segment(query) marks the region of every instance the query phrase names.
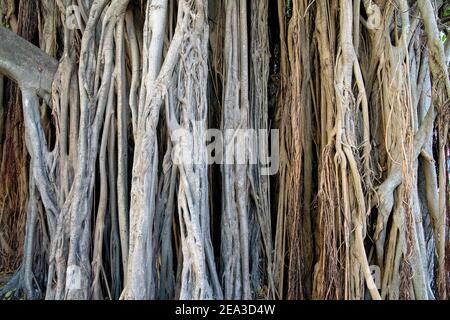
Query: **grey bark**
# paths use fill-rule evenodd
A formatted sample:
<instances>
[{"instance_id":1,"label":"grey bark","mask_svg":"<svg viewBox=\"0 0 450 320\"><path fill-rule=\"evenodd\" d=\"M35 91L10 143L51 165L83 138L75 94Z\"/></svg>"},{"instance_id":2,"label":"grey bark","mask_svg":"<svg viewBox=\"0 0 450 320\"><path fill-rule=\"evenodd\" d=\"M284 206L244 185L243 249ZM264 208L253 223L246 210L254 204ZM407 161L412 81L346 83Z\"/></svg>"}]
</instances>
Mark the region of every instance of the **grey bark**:
<instances>
[{"instance_id":1,"label":"grey bark","mask_svg":"<svg viewBox=\"0 0 450 320\"><path fill-rule=\"evenodd\" d=\"M5 28L0 26L0 72L18 83L22 89L28 89L36 92L38 96L49 103L53 78L58 66L58 62L46 53L19 36Z\"/></svg>"}]
</instances>

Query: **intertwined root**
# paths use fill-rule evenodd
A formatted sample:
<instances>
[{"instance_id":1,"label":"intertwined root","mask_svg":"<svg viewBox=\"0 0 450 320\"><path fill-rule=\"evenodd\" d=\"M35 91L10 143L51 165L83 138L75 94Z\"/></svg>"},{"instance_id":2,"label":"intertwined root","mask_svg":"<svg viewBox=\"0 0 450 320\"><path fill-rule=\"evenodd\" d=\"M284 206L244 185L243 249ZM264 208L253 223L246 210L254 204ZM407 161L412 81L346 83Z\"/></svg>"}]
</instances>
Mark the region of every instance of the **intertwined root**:
<instances>
[{"instance_id":1,"label":"intertwined root","mask_svg":"<svg viewBox=\"0 0 450 320\"><path fill-rule=\"evenodd\" d=\"M0 263L9 264L16 249L23 246L22 265L0 294L25 294L28 298L65 299L245 299L257 298L320 299L446 299L448 277L446 259L448 201L447 166L450 84L448 72L450 40L443 44L435 6L429 1L312 0L268 1L149 0L142 3L126 0L55 1L20 2L18 20L14 17L15 1L2 1L0 22L31 41L38 42L42 51L21 40L14 41L14 33L0 28L3 40L16 46L1 46L0 70L17 81L21 88L22 110L11 110L20 105L13 91L3 91L4 78L0 77L0 144L2 164L0 171ZM240 156L227 148L242 129L267 130L280 129L280 167L277 177L264 176L260 166L236 161ZM234 163L209 166L205 132L216 125L226 133L223 159L233 158ZM268 134L249 146L249 154L269 157ZM11 147L23 138L30 158L28 166L24 152ZM12 226L24 233L23 243L4 230ZM194 157L191 162L175 163L175 152L180 159ZM270 81L279 87L275 95L268 91ZM32 36L31 23L36 19L38 34ZM14 127L22 115L24 130ZM18 58L28 61L26 73ZM4 108L4 97L12 101Z\"/></svg>"}]
</instances>

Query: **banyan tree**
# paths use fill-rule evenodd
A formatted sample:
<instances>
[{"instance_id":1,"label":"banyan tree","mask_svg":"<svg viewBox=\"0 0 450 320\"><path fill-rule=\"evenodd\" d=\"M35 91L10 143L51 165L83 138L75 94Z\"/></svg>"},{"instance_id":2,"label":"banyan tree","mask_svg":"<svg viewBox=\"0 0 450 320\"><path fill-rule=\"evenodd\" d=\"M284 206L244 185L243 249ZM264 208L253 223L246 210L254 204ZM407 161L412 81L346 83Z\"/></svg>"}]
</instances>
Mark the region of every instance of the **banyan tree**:
<instances>
[{"instance_id":1,"label":"banyan tree","mask_svg":"<svg viewBox=\"0 0 450 320\"><path fill-rule=\"evenodd\" d=\"M449 180L450 174L449 126L450 122L450 2L441 0L9 0L0 0L0 298L13 299L448 299L450 292Z\"/></svg>"}]
</instances>

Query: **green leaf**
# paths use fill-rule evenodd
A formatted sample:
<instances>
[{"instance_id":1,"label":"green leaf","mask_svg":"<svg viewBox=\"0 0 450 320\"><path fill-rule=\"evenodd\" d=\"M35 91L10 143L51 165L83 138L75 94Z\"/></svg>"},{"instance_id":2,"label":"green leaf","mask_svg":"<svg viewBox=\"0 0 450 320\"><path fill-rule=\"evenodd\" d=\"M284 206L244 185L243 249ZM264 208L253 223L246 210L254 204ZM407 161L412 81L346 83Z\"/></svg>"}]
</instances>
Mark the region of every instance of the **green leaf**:
<instances>
[{"instance_id":1,"label":"green leaf","mask_svg":"<svg viewBox=\"0 0 450 320\"><path fill-rule=\"evenodd\" d=\"M450 6L449 6L445 8L444 11L443 16L445 17L449 17L450 15Z\"/></svg>"}]
</instances>

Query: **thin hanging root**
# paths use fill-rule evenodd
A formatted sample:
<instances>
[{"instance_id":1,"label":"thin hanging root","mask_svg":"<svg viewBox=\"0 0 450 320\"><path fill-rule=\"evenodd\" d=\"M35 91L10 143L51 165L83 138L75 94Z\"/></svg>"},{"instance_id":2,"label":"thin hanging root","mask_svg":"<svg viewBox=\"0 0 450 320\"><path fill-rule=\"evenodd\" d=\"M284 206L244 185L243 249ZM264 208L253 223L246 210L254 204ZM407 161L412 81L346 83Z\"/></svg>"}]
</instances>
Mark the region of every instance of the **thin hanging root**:
<instances>
[{"instance_id":1,"label":"thin hanging root","mask_svg":"<svg viewBox=\"0 0 450 320\"><path fill-rule=\"evenodd\" d=\"M102 135L99 157L100 177L100 191L99 202L94 232L94 245L92 267L93 273L92 294L92 298L96 300L102 300L103 298L100 285L101 275L101 271L103 267L102 261L105 223L105 219L107 207L108 189L114 187L110 185L108 187L107 177L106 160L106 152L108 144L110 132L110 128L113 117L113 106L114 102L113 100L114 86L111 86L110 89L105 118L105 123Z\"/></svg>"},{"instance_id":2,"label":"thin hanging root","mask_svg":"<svg viewBox=\"0 0 450 320\"><path fill-rule=\"evenodd\" d=\"M379 293L370 269L365 250L362 230L362 226L358 225L355 230L356 238L357 256L363 272L367 287L369 290L373 300L381 300L381 297Z\"/></svg>"},{"instance_id":3,"label":"thin hanging root","mask_svg":"<svg viewBox=\"0 0 450 320\"><path fill-rule=\"evenodd\" d=\"M129 220L128 216L129 212L128 195L128 132L127 128L128 122L127 99L126 95L127 91L127 86L124 37L124 24L126 20L127 26L128 36L132 52L133 68L132 73L132 87L130 93L130 107L132 111L136 106L136 101L137 81L138 73L136 65L136 48L137 44L134 33L134 28L133 24L131 12L127 11L126 15L119 22L116 29L116 68L115 72L116 76L117 106L116 119L117 117L117 138L118 142L117 147L117 206L119 217L118 217L122 255L122 262L123 270L127 270L128 258L129 232ZM136 118L136 109L132 115ZM126 276L123 283L126 287Z\"/></svg>"},{"instance_id":4,"label":"thin hanging root","mask_svg":"<svg viewBox=\"0 0 450 320\"><path fill-rule=\"evenodd\" d=\"M248 237L249 233L248 222L248 164L245 165L238 165L236 172L237 178L236 190L237 194L237 203L240 231L240 249L242 273L242 286L243 288L242 299L251 299L249 264L249 241ZM249 108L249 95L248 91L249 83L248 68L249 64L248 57L248 49L247 12L247 0L240 0L239 4L240 48L240 106L240 119L238 123L239 128L248 128ZM235 154L236 158L240 155Z\"/></svg>"}]
</instances>

